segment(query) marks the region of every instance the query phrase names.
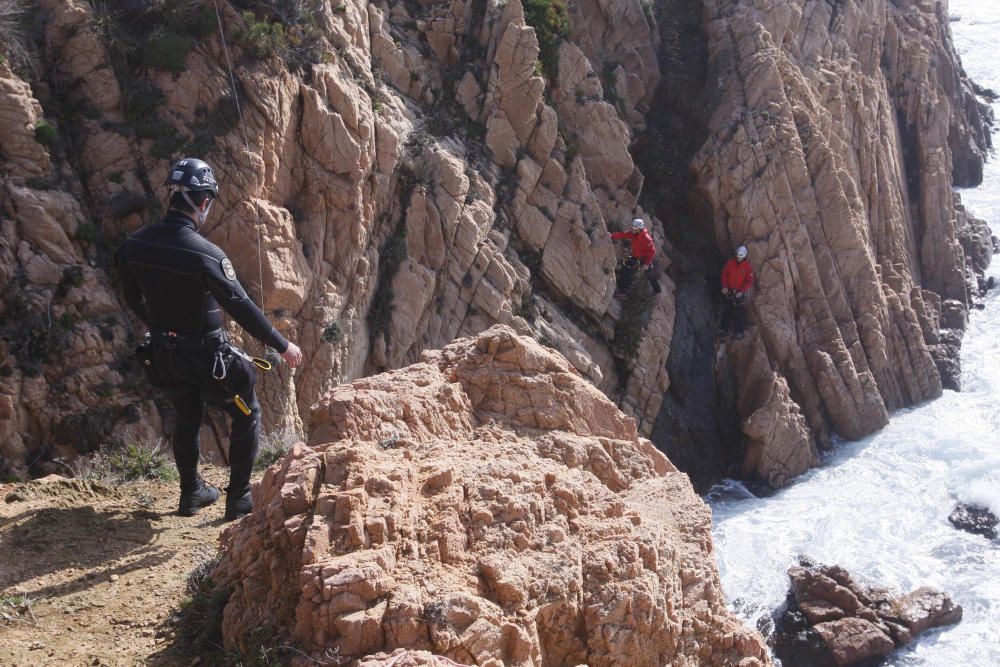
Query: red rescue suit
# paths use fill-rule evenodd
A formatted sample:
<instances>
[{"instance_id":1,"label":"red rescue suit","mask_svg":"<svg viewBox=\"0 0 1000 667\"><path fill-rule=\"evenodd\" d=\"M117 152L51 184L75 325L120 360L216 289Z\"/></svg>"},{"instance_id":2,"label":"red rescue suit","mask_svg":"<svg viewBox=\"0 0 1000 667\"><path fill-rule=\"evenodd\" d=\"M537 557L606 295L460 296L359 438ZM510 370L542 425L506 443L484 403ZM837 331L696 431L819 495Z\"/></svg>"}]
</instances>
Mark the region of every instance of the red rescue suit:
<instances>
[{"instance_id":1,"label":"red rescue suit","mask_svg":"<svg viewBox=\"0 0 1000 667\"><path fill-rule=\"evenodd\" d=\"M737 291L741 293L746 294L752 287L754 283L754 276L752 267L748 259L740 262L735 258L730 258L724 267L721 276L721 283L723 288Z\"/></svg>"},{"instance_id":2,"label":"red rescue suit","mask_svg":"<svg viewBox=\"0 0 1000 667\"><path fill-rule=\"evenodd\" d=\"M652 265L656 254L656 250L653 239L647 230L644 229L639 231L618 232L610 234L613 240L628 239L631 244L631 255L636 259L647 269Z\"/></svg>"}]
</instances>

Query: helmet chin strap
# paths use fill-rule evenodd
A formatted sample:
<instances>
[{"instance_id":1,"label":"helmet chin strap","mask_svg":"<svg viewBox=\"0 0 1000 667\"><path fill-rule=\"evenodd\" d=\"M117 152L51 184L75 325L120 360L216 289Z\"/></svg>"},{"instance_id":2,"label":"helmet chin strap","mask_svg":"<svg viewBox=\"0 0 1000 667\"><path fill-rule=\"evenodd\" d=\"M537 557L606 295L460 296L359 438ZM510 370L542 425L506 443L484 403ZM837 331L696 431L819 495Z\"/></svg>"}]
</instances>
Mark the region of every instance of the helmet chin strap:
<instances>
[{"instance_id":1,"label":"helmet chin strap","mask_svg":"<svg viewBox=\"0 0 1000 667\"><path fill-rule=\"evenodd\" d=\"M196 221L199 227L204 224L207 218L214 200L211 198L208 199L204 210L201 210L200 206L195 204L189 195L187 191L181 191L182 196L194 211Z\"/></svg>"}]
</instances>

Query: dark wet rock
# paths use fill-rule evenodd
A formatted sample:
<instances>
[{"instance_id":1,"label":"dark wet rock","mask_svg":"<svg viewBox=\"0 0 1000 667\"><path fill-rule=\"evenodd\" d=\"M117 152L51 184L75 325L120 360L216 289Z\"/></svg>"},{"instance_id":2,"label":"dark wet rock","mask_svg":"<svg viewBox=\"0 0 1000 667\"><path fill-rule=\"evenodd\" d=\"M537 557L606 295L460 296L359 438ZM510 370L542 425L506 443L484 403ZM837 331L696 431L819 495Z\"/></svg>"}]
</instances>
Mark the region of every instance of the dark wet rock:
<instances>
[{"instance_id":1,"label":"dark wet rock","mask_svg":"<svg viewBox=\"0 0 1000 667\"><path fill-rule=\"evenodd\" d=\"M775 615L774 624L774 632L771 636L771 643L775 656L780 659L783 667L832 667L836 664L822 636L815 630L799 607L794 595L790 593L784 610Z\"/></svg>"},{"instance_id":2,"label":"dark wet rock","mask_svg":"<svg viewBox=\"0 0 1000 667\"><path fill-rule=\"evenodd\" d=\"M985 99L990 102L994 102L998 99L998 95L994 90L971 81L970 83L975 94Z\"/></svg>"},{"instance_id":3,"label":"dark wet rock","mask_svg":"<svg viewBox=\"0 0 1000 667\"><path fill-rule=\"evenodd\" d=\"M962 335L962 330L951 328L942 328L937 334L937 344L928 345L932 357L940 374L943 388L960 391L961 387L961 370L960 355Z\"/></svg>"},{"instance_id":4,"label":"dark wet rock","mask_svg":"<svg viewBox=\"0 0 1000 667\"><path fill-rule=\"evenodd\" d=\"M958 330L962 332L966 329L967 323L967 310L965 305L960 301L951 299L947 299L942 302L941 311L941 324L942 328Z\"/></svg>"},{"instance_id":5,"label":"dark wet rock","mask_svg":"<svg viewBox=\"0 0 1000 667\"><path fill-rule=\"evenodd\" d=\"M785 607L775 618L772 648L785 667L824 667L828 665L875 665L894 650L909 643L925 630L959 622L963 611L944 592L928 587L922 587L908 594L896 596L886 589L862 586L844 568L817 564L802 558L799 565L789 569L791 588Z\"/></svg>"},{"instance_id":6,"label":"dark wet rock","mask_svg":"<svg viewBox=\"0 0 1000 667\"><path fill-rule=\"evenodd\" d=\"M977 535L981 535L990 539L996 539L997 535L996 527L1000 521L989 509L980 506L960 503L949 516L949 520L954 527Z\"/></svg>"}]
</instances>

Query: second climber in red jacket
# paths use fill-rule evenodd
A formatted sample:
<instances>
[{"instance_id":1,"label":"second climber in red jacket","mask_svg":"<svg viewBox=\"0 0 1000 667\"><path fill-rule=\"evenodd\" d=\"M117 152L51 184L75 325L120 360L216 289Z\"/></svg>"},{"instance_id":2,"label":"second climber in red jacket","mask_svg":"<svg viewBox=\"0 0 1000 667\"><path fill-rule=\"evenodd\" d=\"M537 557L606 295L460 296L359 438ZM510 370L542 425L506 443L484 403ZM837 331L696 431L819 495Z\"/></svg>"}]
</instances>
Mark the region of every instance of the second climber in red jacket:
<instances>
[{"instance_id":1,"label":"second climber in red jacket","mask_svg":"<svg viewBox=\"0 0 1000 667\"><path fill-rule=\"evenodd\" d=\"M624 298L631 287L640 265L644 270L649 270L652 265L656 255L656 250L654 242L642 219L636 218L631 222L631 231L611 233L612 240L626 239L630 241L630 257L624 262L624 266L618 276L618 287L616 293L616 298ZM658 291L658 285L654 285L654 289Z\"/></svg>"},{"instance_id":2,"label":"second climber in red jacket","mask_svg":"<svg viewBox=\"0 0 1000 667\"><path fill-rule=\"evenodd\" d=\"M721 337L727 337L731 326L737 340L742 338L746 320L746 310L750 292L754 283L754 275L752 266L747 259L748 251L746 247L742 245L737 248L735 257L728 260L723 269L721 276L722 292L725 297L721 326Z\"/></svg>"}]
</instances>

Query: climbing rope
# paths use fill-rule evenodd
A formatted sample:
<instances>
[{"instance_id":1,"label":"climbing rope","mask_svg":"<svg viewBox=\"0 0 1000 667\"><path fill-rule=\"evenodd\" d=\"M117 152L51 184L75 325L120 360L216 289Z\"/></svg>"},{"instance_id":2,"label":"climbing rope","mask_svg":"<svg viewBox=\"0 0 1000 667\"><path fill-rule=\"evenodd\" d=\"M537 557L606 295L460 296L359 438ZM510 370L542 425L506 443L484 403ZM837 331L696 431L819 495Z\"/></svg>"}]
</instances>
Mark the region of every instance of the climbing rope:
<instances>
[{"instance_id":1,"label":"climbing rope","mask_svg":"<svg viewBox=\"0 0 1000 667\"><path fill-rule=\"evenodd\" d=\"M224 31L218 0L213 0L221 41L223 48L233 96L235 103L241 128L242 136L247 154L251 152L246 125L240 102L233 68ZM259 197L255 197L256 228L259 277L259 301L258 305L263 312L263 302L264 290L262 260L261 222Z\"/></svg>"},{"instance_id":2,"label":"climbing rope","mask_svg":"<svg viewBox=\"0 0 1000 667\"><path fill-rule=\"evenodd\" d=\"M234 72L222 21L218 0L213 0L221 42L223 48L233 96L240 124L242 137L247 155L251 154L248 134L240 100ZM259 283L258 305L262 312L264 308L264 289L262 259L262 244L261 221L259 197L254 197L255 208L258 264L258 277ZM278 356L276 351L264 345L264 360L253 356L252 361L261 370L270 370L273 364L277 364Z\"/></svg>"}]
</instances>

